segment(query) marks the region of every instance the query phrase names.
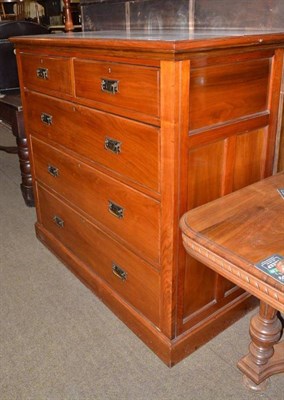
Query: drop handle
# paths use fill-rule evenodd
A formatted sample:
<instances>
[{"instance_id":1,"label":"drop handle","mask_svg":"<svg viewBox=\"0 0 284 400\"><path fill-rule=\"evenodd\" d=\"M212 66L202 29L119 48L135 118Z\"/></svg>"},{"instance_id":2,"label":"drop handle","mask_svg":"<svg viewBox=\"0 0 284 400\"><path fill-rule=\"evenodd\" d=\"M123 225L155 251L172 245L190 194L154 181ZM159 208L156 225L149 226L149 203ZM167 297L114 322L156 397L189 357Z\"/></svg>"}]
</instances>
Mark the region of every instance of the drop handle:
<instances>
[{"instance_id":1,"label":"drop handle","mask_svg":"<svg viewBox=\"0 0 284 400\"><path fill-rule=\"evenodd\" d=\"M119 82L118 80L114 80L103 78L101 80L101 90L104 92L115 95L119 90Z\"/></svg>"},{"instance_id":2,"label":"drop handle","mask_svg":"<svg viewBox=\"0 0 284 400\"><path fill-rule=\"evenodd\" d=\"M48 165L48 172L51 176L56 177L60 176L59 175L59 169L56 167L52 165Z\"/></svg>"},{"instance_id":3,"label":"drop handle","mask_svg":"<svg viewBox=\"0 0 284 400\"><path fill-rule=\"evenodd\" d=\"M117 154L121 153L121 147L122 143L121 142L106 136L104 145L105 149L115 154Z\"/></svg>"},{"instance_id":4,"label":"drop handle","mask_svg":"<svg viewBox=\"0 0 284 400\"><path fill-rule=\"evenodd\" d=\"M127 272L123 270L120 266L114 263L112 265L112 271L114 275L123 281L126 281L127 279Z\"/></svg>"},{"instance_id":5,"label":"drop handle","mask_svg":"<svg viewBox=\"0 0 284 400\"><path fill-rule=\"evenodd\" d=\"M45 113L41 113L41 119L42 123L48 125L52 125L53 118L52 115Z\"/></svg>"},{"instance_id":6,"label":"drop handle","mask_svg":"<svg viewBox=\"0 0 284 400\"><path fill-rule=\"evenodd\" d=\"M63 228L64 226L64 220L58 216L56 214L53 218L53 222L60 228Z\"/></svg>"},{"instance_id":7,"label":"drop handle","mask_svg":"<svg viewBox=\"0 0 284 400\"><path fill-rule=\"evenodd\" d=\"M108 211L114 216L119 219L123 219L124 217L124 208L117 204L111 201L109 201L108 207Z\"/></svg>"},{"instance_id":8,"label":"drop handle","mask_svg":"<svg viewBox=\"0 0 284 400\"><path fill-rule=\"evenodd\" d=\"M46 68L37 68L36 73L37 78L44 80L48 80L48 69Z\"/></svg>"}]
</instances>

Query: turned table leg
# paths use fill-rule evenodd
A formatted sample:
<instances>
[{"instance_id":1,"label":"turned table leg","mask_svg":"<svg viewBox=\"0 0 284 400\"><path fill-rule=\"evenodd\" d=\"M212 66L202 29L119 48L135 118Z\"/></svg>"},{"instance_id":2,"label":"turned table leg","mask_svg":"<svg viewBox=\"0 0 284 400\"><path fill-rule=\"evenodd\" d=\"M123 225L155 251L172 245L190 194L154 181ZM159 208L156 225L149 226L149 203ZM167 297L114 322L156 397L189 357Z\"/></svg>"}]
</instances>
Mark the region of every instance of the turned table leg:
<instances>
[{"instance_id":1,"label":"turned table leg","mask_svg":"<svg viewBox=\"0 0 284 400\"><path fill-rule=\"evenodd\" d=\"M31 168L29 156L29 151L25 132L24 127L23 115L22 111L16 111L16 117L12 125L12 129L13 133L16 137L20 167L22 181L21 186L21 191L25 202L27 206L32 207L34 206L34 198L32 182Z\"/></svg>"},{"instance_id":2,"label":"turned table leg","mask_svg":"<svg viewBox=\"0 0 284 400\"><path fill-rule=\"evenodd\" d=\"M280 320L277 316L277 310L276 310L262 301L260 304L259 314L255 315L251 320L250 327L250 334L252 341L249 347L249 353L239 361L238 366L248 379L245 380L247 386L255 390L264 390L267 378L276 373L284 372L284 341L278 342L281 336L282 326Z\"/></svg>"}]
</instances>

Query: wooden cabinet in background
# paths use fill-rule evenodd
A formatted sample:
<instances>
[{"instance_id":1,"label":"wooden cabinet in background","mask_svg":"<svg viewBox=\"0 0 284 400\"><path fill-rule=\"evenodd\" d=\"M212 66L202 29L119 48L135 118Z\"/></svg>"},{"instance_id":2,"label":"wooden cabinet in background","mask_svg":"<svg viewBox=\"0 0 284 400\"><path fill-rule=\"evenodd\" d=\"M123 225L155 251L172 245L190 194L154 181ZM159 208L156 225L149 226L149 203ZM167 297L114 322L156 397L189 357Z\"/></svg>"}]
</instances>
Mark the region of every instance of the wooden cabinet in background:
<instances>
[{"instance_id":1,"label":"wooden cabinet in background","mask_svg":"<svg viewBox=\"0 0 284 400\"><path fill-rule=\"evenodd\" d=\"M191 33L183 31L131 34L123 32L101 33L66 35L13 39L16 45L26 126L32 160L37 212L36 232L40 240L49 248L77 275L169 366L175 364L244 314L255 302L249 295L186 254L182 246L179 221L184 212L264 178L273 173L283 58L284 34L217 33L211 30Z\"/></svg>"}]
</instances>

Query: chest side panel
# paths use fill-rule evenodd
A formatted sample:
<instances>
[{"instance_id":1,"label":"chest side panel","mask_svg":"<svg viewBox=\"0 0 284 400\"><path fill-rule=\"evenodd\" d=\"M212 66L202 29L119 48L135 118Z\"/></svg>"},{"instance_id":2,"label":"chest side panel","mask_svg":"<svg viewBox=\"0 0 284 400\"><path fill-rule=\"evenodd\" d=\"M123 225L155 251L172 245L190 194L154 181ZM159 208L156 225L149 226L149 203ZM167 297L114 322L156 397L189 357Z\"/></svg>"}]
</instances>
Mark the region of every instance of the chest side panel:
<instances>
[{"instance_id":1,"label":"chest side panel","mask_svg":"<svg viewBox=\"0 0 284 400\"><path fill-rule=\"evenodd\" d=\"M193 65L190 76L189 101L189 130L188 135L185 174L183 184L187 187L185 209L191 209L246 186L272 174L275 146L277 106L281 73L281 56L276 53L267 56L267 53L252 53L239 56L236 63L235 57L209 59L201 66ZM181 269L181 277L184 297L180 300L183 304L181 331L188 329L242 294L240 289L216 274L186 254Z\"/></svg>"}]
</instances>

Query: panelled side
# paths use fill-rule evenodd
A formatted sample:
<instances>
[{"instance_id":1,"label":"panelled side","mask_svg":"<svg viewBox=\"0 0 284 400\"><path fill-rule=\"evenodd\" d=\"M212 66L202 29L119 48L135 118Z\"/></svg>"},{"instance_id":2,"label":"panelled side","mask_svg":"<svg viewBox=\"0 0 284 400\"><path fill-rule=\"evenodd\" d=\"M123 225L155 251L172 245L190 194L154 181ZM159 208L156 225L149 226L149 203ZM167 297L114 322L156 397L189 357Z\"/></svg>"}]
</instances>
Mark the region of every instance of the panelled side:
<instances>
[{"instance_id":1,"label":"panelled side","mask_svg":"<svg viewBox=\"0 0 284 400\"><path fill-rule=\"evenodd\" d=\"M186 198L187 210L191 209L246 186L272 174L275 145L278 94L281 74L281 57L278 52L248 52L234 56L207 58L192 64L190 76L190 90L189 129L187 143L187 177L184 183L187 189ZM243 291L211 271L198 261L186 255L184 265L180 266L179 284L182 289L179 299L179 333L192 329L198 324L210 320L226 307L244 296Z\"/></svg>"}]
</instances>

